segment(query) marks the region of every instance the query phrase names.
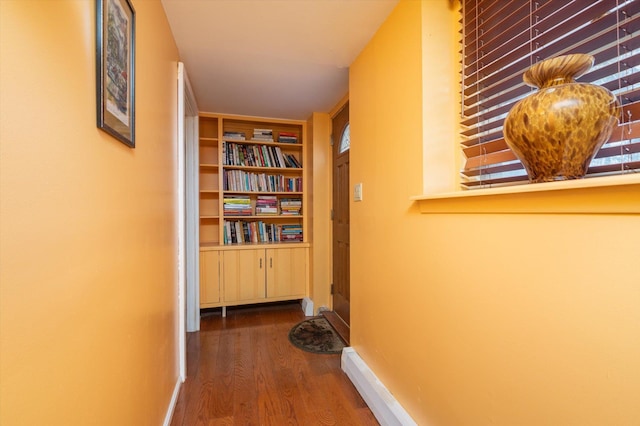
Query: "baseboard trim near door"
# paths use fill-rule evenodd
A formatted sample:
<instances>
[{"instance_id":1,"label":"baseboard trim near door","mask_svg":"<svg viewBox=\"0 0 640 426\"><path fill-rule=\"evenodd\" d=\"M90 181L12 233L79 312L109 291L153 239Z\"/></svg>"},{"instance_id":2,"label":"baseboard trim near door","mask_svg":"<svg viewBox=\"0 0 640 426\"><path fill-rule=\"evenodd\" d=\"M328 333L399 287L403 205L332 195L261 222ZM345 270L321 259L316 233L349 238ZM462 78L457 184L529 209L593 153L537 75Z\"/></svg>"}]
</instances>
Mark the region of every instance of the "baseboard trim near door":
<instances>
[{"instance_id":1,"label":"baseboard trim near door","mask_svg":"<svg viewBox=\"0 0 640 426\"><path fill-rule=\"evenodd\" d=\"M341 368L347 375L371 410L374 415L381 425L393 425L402 426L417 425L415 422L361 358L354 349L350 347L343 348L341 359Z\"/></svg>"},{"instance_id":2,"label":"baseboard trim near door","mask_svg":"<svg viewBox=\"0 0 640 426\"><path fill-rule=\"evenodd\" d=\"M313 300L308 297L306 297L302 299L301 305L305 316L313 316L314 314L314 305Z\"/></svg>"},{"instance_id":3,"label":"baseboard trim near door","mask_svg":"<svg viewBox=\"0 0 640 426\"><path fill-rule=\"evenodd\" d=\"M172 396L164 419L163 426L170 426L177 402L177 401L182 383L181 377L178 377L176 382Z\"/></svg>"}]
</instances>

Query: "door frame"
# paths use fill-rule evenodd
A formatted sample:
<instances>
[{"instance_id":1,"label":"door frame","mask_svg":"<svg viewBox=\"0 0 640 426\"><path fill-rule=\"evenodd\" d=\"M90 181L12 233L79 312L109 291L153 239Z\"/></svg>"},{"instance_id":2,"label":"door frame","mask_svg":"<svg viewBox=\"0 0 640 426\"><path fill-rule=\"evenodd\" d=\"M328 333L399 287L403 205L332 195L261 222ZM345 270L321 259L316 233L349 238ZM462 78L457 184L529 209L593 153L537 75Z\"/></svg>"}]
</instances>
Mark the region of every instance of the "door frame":
<instances>
[{"instance_id":1,"label":"door frame","mask_svg":"<svg viewBox=\"0 0 640 426\"><path fill-rule=\"evenodd\" d=\"M329 196L331 201L330 206L331 216L333 213L335 208L334 203L334 187L336 183L334 179L334 169L335 165L334 150L339 148L338 146L340 143L343 129L334 129L333 124L334 118L346 107L349 102L348 93L333 109L329 114L330 126L331 130L330 135L330 144L329 148L330 168L331 187ZM333 287L334 275L334 270L335 266L334 261L334 223L332 218L330 225L330 239L328 242L330 249L331 281ZM330 289L330 296L329 294L331 310L335 313L334 293ZM349 175L348 193L350 188L350 177ZM347 120L347 124L351 121L350 120ZM344 321L342 317L340 321ZM349 204L350 202L350 195L349 197Z\"/></svg>"},{"instance_id":2,"label":"door frame","mask_svg":"<svg viewBox=\"0 0 640 426\"><path fill-rule=\"evenodd\" d=\"M186 332L199 330L198 293L199 284L198 263L198 247L199 243L197 231L197 198L194 194L198 193L197 166L198 117L197 105L183 62L178 62L178 122L177 128L178 134L176 151L177 155L176 167L177 183L177 203L178 257L177 262L178 284L178 344L179 374L183 383L186 378Z\"/></svg>"}]
</instances>

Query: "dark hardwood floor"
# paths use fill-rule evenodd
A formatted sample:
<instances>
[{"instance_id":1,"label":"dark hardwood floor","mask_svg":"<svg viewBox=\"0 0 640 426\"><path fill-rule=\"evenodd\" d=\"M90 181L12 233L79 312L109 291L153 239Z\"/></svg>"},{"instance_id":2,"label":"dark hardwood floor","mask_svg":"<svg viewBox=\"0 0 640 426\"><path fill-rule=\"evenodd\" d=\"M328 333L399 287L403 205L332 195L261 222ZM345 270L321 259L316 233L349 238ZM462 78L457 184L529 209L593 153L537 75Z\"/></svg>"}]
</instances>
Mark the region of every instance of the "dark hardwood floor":
<instances>
[{"instance_id":1,"label":"dark hardwood floor","mask_svg":"<svg viewBox=\"0 0 640 426\"><path fill-rule=\"evenodd\" d=\"M340 355L322 355L305 352L293 346L288 339L289 329L305 318L298 303L227 309L227 318L222 318L219 310L203 315L200 332L187 334L187 379L181 388L171 425L357 425L378 425L377 421L352 384L340 368Z\"/></svg>"}]
</instances>

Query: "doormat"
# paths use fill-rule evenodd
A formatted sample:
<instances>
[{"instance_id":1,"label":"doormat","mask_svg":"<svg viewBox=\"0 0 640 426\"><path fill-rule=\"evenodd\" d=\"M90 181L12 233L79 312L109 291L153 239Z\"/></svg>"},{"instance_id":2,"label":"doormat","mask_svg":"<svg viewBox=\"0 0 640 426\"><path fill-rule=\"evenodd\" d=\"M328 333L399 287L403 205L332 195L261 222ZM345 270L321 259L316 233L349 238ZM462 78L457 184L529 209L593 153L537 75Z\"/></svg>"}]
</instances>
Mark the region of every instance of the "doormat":
<instances>
[{"instance_id":1,"label":"doormat","mask_svg":"<svg viewBox=\"0 0 640 426\"><path fill-rule=\"evenodd\" d=\"M289 339L292 344L302 350L318 354L340 354L345 345L337 333L325 318L321 316L305 320L299 323L292 328L289 333Z\"/></svg>"}]
</instances>

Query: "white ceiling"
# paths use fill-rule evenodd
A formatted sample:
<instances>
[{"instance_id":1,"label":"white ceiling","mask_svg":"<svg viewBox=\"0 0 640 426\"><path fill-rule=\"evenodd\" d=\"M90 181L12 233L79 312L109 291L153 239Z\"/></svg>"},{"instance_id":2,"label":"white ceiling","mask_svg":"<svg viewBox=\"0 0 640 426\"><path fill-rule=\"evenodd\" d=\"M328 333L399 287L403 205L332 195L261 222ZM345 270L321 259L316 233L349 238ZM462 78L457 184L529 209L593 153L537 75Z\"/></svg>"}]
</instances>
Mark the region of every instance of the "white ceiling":
<instances>
[{"instance_id":1,"label":"white ceiling","mask_svg":"<svg viewBox=\"0 0 640 426\"><path fill-rule=\"evenodd\" d=\"M399 0L161 0L196 97L200 111L278 118L306 119L314 112L328 112L346 95L348 88L348 68L395 6Z\"/></svg>"}]
</instances>

